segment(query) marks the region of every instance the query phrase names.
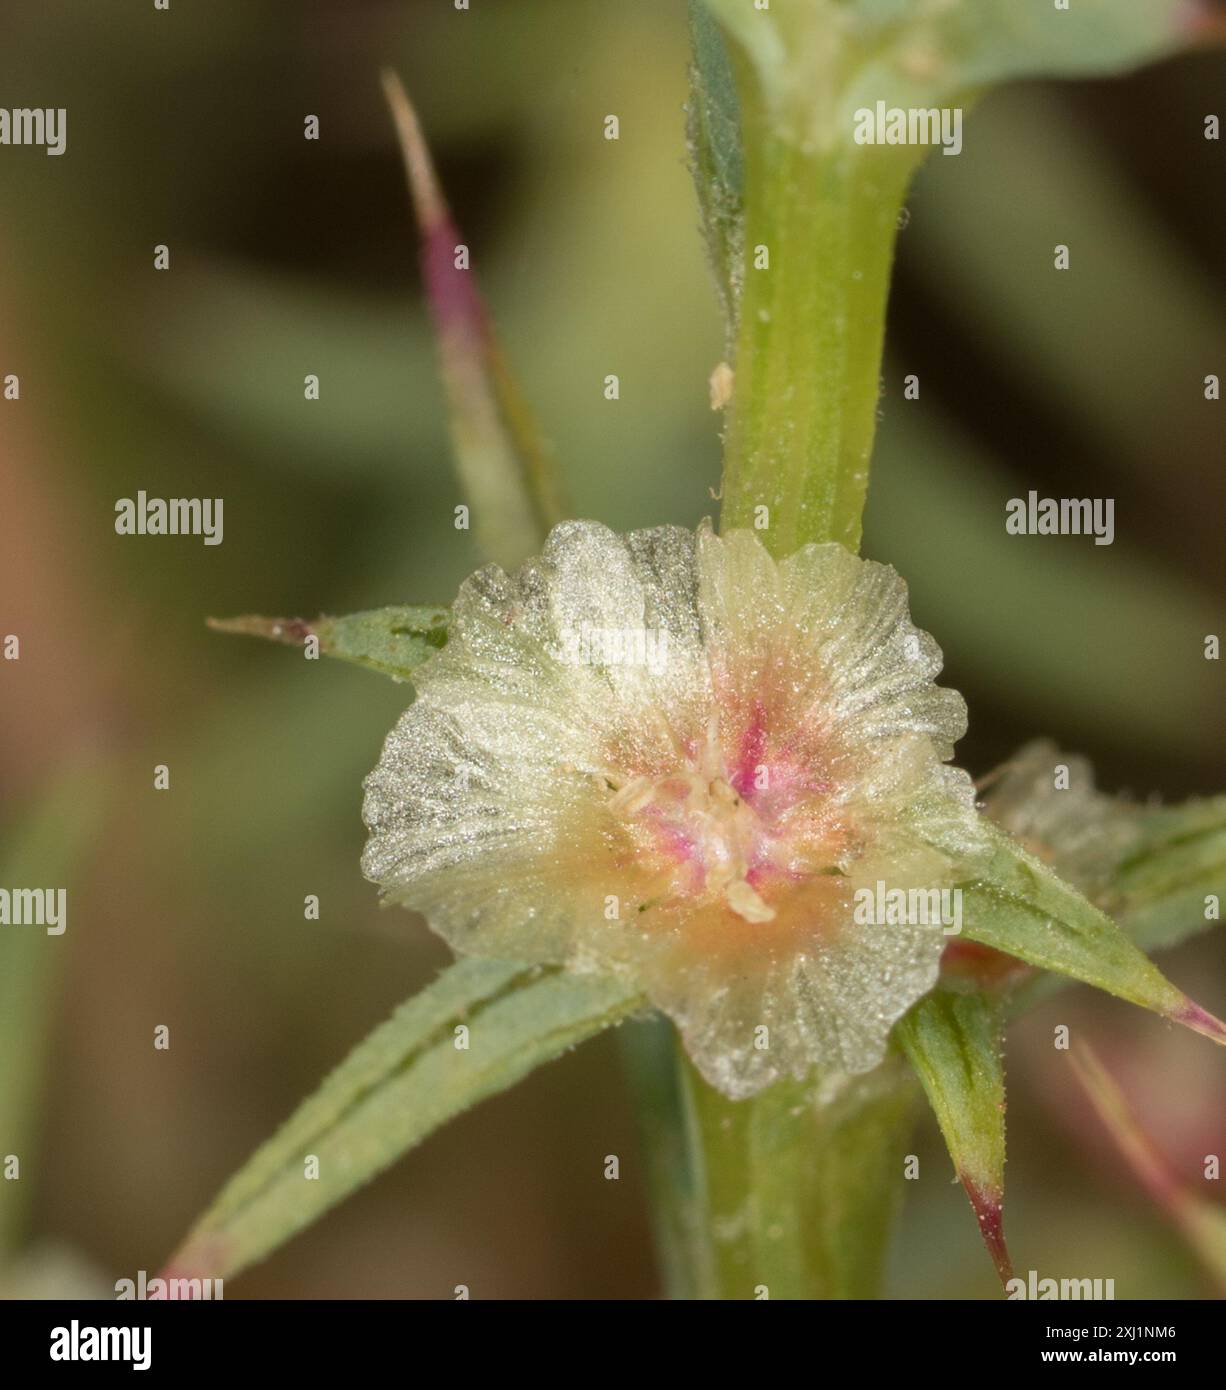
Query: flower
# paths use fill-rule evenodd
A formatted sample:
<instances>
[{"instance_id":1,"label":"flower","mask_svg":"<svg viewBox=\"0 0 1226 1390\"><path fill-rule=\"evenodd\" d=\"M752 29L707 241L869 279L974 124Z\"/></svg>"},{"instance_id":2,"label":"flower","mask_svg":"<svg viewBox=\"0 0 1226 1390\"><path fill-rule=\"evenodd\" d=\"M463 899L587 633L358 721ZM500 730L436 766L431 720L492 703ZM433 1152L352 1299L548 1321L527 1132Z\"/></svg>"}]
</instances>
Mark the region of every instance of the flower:
<instances>
[{"instance_id":1,"label":"flower","mask_svg":"<svg viewBox=\"0 0 1226 1390\"><path fill-rule=\"evenodd\" d=\"M942 659L934 640L910 623L905 586L892 568L857 558L837 544L811 545L777 563L752 533L660 527L619 536L595 522L569 522L553 529L540 556L511 576L491 565L465 581L454 604L448 644L419 670L416 700L393 730L365 787L364 818L371 832L362 867L390 900L417 910L458 952L622 976L674 1020L703 1076L730 1097L748 1096L784 1074L802 1077L814 1066L863 1073L881 1061L892 1024L935 983L945 934L940 920L869 923L857 908L876 888L941 888L979 841L972 783L945 762L967 722L962 697L932 683Z\"/></svg>"}]
</instances>

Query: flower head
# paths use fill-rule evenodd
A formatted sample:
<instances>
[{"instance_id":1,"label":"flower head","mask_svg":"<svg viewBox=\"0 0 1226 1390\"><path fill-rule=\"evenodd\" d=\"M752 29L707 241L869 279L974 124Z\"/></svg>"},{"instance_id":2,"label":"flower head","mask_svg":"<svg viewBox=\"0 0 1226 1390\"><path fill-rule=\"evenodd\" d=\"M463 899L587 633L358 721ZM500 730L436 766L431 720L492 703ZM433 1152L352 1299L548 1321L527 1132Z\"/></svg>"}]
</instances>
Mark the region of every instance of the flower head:
<instances>
[{"instance_id":1,"label":"flower head","mask_svg":"<svg viewBox=\"0 0 1226 1390\"><path fill-rule=\"evenodd\" d=\"M371 835L362 866L392 900L417 910L458 952L621 975L674 1019L704 1076L731 1097L749 1095L783 1074L802 1076L815 1065L860 1073L881 1060L891 1026L935 981L945 933L940 919L868 922L855 905L878 888L931 889L951 883L954 863L977 847L973 789L966 775L943 764L966 725L962 697L932 684L942 662L937 645L908 619L905 585L891 568L857 558L837 544L811 545L777 563L751 533L657 528L619 536L597 524L574 521L554 528L540 557L511 576L490 565L461 586L447 644L419 672L417 698L394 729L366 786L364 816Z\"/></svg>"}]
</instances>

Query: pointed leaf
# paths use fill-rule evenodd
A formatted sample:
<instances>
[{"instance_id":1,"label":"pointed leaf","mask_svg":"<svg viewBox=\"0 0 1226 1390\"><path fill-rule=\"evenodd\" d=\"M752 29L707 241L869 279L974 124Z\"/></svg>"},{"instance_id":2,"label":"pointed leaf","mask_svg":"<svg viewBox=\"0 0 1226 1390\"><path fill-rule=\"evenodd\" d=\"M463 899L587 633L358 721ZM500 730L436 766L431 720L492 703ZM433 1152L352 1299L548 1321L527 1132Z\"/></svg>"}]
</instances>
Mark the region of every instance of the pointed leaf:
<instances>
[{"instance_id":1,"label":"pointed leaf","mask_svg":"<svg viewBox=\"0 0 1226 1390\"><path fill-rule=\"evenodd\" d=\"M220 632L256 636L302 648L311 637L317 639L319 653L371 669L401 681L411 680L413 671L446 642L448 611L445 607L393 606L335 618L321 617L309 622L299 619L269 618L255 615L208 620L208 627Z\"/></svg>"},{"instance_id":2,"label":"pointed leaf","mask_svg":"<svg viewBox=\"0 0 1226 1390\"><path fill-rule=\"evenodd\" d=\"M229 1183L169 1263L176 1277L228 1276L257 1261L373 1178L441 1125L480 1100L506 1089L538 1066L641 1007L640 997L621 983L606 978L533 971L499 962L465 959L449 968L429 987L405 1003L358 1047ZM318 1178L305 1181L304 1162L310 1154L318 1161ZM457 1026L468 1027L467 1047L457 1047Z\"/></svg>"},{"instance_id":3,"label":"pointed leaf","mask_svg":"<svg viewBox=\"0 0 1226 1390\"><path fill-rule=\"evenodd\" d=\"M394 118L419 226L422 273L437 332L442 375L448 397L458 472L472 508L474 529L484 553L506 568L513 568L537 552L548 528L563 519L564 507L552 462L502 356L468 261L469 253L444 198L417 116L396 74L385 70L382 83Z\"/></svg>"},{"instance_id":4,"label":"pointed leaf","mask_svg":"<svg viewBox=\"0 0 1226 1390\"><path fill-rule=\"evenodd\" d=\"M1170 983L1114 922L999 828L984 822L993 850L975 881L963 885L963 937L1042 968L1088 983L1184 1025L1220 1043L1226 1043L1226 1027Z\"/></svg>"},{"instance_id":5,"label":"pointed leaf","mask_svg":"<svg viewBox=\"0 0 1226 1390\"><path fill-rule=\"evenodd\" d=\"M690 98L687 109L687 140L692 174L699 201L707 247L716 280L730 342L735 333L740 282L742 277L744 168L742 159L739 105L729 57L721 31L703 0L688 0L691 45Z\"/></svg>"},{"instance_id":6,"label":"pointed leaf","mask_svg":"<svg viewBox=\"0 0 1226 1390\"><path fill-rule=\"evenodd\" d=\"M1004 1014L1001 997L986 993L937 989L918 1003L896 1026L895 1035L909 1058L929 1098L948 1149L976 1217L985 1245L1003 1283L1012 1273L1003 1231L1005 1140L1005 1085L1001 1050Z\"/></svg>"}]
</instances>

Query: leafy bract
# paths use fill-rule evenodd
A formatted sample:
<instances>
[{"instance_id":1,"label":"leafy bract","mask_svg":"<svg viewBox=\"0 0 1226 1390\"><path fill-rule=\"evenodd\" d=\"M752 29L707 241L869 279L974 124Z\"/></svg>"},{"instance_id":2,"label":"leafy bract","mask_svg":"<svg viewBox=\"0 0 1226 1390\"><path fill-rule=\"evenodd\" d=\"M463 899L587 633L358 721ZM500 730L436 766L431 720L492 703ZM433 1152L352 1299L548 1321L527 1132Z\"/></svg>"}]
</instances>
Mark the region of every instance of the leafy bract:
<instances>
[{"instance_id":1,"label":"leafy bract","mask_svg":"<svg viewBox=\"0 0 1226 1390\"><path fill-rule=\"evenodd\" d=\"M1221 904L1226 895L1226 797L1214 797L1173 807L1145 808L1138 812L1138 845L1119 867L1112 884L1119 920L1132 939L1148 951L1174 945L1220 921Z\"/></svg>"},{"instance_id":2,"label":"leafy bract","mask_svg":"<svg viewBox=\"0 0 1226 1390\"><path fill-rule=\"evenodd\" d=\"M1226 1043L1226 1027L1166 979L1112 920L998 827L984 823L992 847L974 880L964 885L963 914L965 938L1041 968L1085 982L1184 1025L1220 1043Z\"/></svg>"},{"instance_id":3,"label":"leafy bract","mask_svg":"<svg viewBox=\"0 0 1226 1390\"><path fill-rule=\"evenodd\" d=\"M504 359L471 268L471 251L452 219L412 104L395 74L385 70L382 81L395 123L418 223L422 275L435 326L443 382L448 398L457 472L473 510L474 531L487 557L509 568L533 555L550 526L563 519L565 508L551 458Z\"/></svg>"},{"instance_id":4,"label":"leafy bract","mask_svg":"<svg viewBox=\"0 0 1226 1390\"><path fill-rule=\"evenodd\" d=\"M979 960L959 942L948 960L947 984L922 1000L898 1025L895 1035L921 1078L1002 1279L1009 1275L1001 1227L1004 1155L1004 1084L1000 1053L1003 1020L1072 978L1086 980L1215 1036L1218 1025L1165 981L1135 948L1171 944L1212 921L1226 880L1226 797L1193 802L1181 807L1144 806L1096 791L1088 760L1061 752L1051 743L1037 740L986 779L985 813L997 826L996 854L983 882L966 890L967 937L993 948ZM1223 1218L1214 1208L1203 1212L1193 1204L1180 1207L1177 1216L1196 1244ZM1008 970L1005 954L1064 974L1035 976ZM1115 1111L1103 1083L1095 1102L1108 1123ZM1089 1091L1096 1077L1089 1062L1078 1070ZM1106 907L1118 918L1118 929L1102 914Z\"/></svg>"},{"instance_id":5,"label":"leafy bract","mask_svg":"<svg viewBox=\"0 0 1226 1390\"><path fill-rule=\"evenodd\" d=\"M508 1088L538 1066L636 1010L641 998L621 983L602 977L579 977L468 958L447 969L434 984L409 1000L362 1042L228 1184L170 1261L168 1272L180 1277L230 1276L258 1260L377 1175L441 1125L479 1101ZM308 1179L305 1164L313 1158L318 1175Z\"/></svg>"},{"instance_id":6,"label":"leafy bract","mask_svg":"<svg viewBox=\"0 0 1226 1390\"><path fill-rule=\"evenodd\" d=\"M838 90L825 98L849 107L883 98L892 106L928 105L1013 79L1048 77L1072 78L1120 73L1221 34L1210 7L1179 0L1075 0L1064 10L1053 4L1020 4L1015 0L798 0L761 9L748 0L705 0L751 62L765 91L775 103L813 101L806 90L819 74L834 74Z\"/></svg>"},{"instance_id":7,"label":"leafy bract","mask_svg":"<svg viewBox=\"0 0 1226 1390\"><path fill-rule=\"evenodd\" d=\"M896 1027L896 1035L926 1091L957 1172L976 1215L984 1241L1003 1281L1011 1272L1003 1231L1005 1140L1005 1085L1001 1053L1004 1013L1000 996L986 992L937 989L913 1008Z\"/></svg>"},{"instance_id":8,"label":"leafy bract","mask_svg":"<svg viewBox=\"0 0 1226 1390\"><path fill-rule=\"evenodd\" d=\"M305 649L312 638L318 645L317 652L388 675L398 681L410 681L414 670L447 642L448 609L435 606L391 606L336 618L320 617L312 621L249 615L227 619L209 619L209 626L215 630L233 634L257 636Z\"/></svg>"},{"instance_id":9,"label":"leafy bract","mask_svg":"<svg viewBox=\"0 0 1226 1390\"><path fill-rule=\"evenodd\" d=\"M1133 944L1147 951L1174 945L1219 921L1221 902L1226 892L1226 797L1196 799L1178 807L1144 804L1098 791L1087 759L1061 751L1051 742L1040 739L1025 746L985 780L984 813L1102 911L1110 914ZM1059 987L1059 978L1047 976L1025 982L1011 1003L1014 1012Z\"/></svg>"}]
</instances>

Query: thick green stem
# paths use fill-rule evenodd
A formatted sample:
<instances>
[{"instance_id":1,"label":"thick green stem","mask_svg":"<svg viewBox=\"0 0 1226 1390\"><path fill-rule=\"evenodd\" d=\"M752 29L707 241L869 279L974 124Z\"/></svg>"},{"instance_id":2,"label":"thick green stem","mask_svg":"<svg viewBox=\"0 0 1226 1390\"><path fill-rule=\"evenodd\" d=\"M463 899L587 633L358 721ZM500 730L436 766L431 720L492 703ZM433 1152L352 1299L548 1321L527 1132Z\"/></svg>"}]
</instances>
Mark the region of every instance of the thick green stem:
<instances>
[{"instance_id":1,"label":"thick green stem","mask_svg":"<svg viewBox=\"0 0 1226 1390\"><path fill-rule=\"evenodd\" d=\"M894 1056L867 1077L814 1078L802 1084L784 1080L750 1100L732 1102L702 1081L674 1034L671 1059L661 1047L661 1032L652 1038L650 1068L642 1037L636 1044L640 1108L646 1122L650 1176L666 1290L673 1297L720 1299L825 1299L872 1297L877 1293L893 1218L902 1194L904 1154L919 1092L913 1076Z\"/></svg>"},{"instance_id":2,"label":"thick green stem","mask_svg":"<svg viewBox=\"0 0 1226 1390\"><path fill-rule=\"evenodd\" d=\"M773 27L723 2L715 7L736 40L729 65L705 10L692 10L695 60L691 137L696 179L715 267L730 319L734 378L726 419L721 525L753 528L777 557L815 540L858 549L877 409L889 275L901 204L917 151L855 144L840 98L853 55L819 24L796 49L772 44ZM752 1099L733 1103L707 1085L676 1044L668 1086L657 1054L650 1079L637 1067L646 1108L659 1238L669 1292L691 1297L817 1299L873 1296L877 1292L892 1219L902 1192L902 1164L918 1091L913 1077L894 1055L868 1077L820 1077L776 1083Z\"/></svg>"},{"instance_id":3,"label":"thick green stem","mask_svg":"<svg viewBox=\"0 0 1226 1390\"><path fill-rule=\"evenodd\" d=\"M623 1024L617 1034L636 1109L657 1255L664 1295L671 1299L694 1299L708 1296L713 1285L712 1256L702 1201L703 1166L691 1140L675 1031L665 1016L655 1014Z\"/></svg>"},{"instance_id":4,"label":"thick green stem","mask_svg":"<svg viewBox=\"0 0 1226 1390\"><path fill-rule=\"evenodd\" d=\"M836 540L858 549L877 409L889 274L899 212L912 161L893 150L869 149L841 143L815 151L801 137L746 128L744 266L735 357L735 380L725 442L722 525L754 527L776 555L785 555L806 542Z\"/></svg>"}]
</instances>

